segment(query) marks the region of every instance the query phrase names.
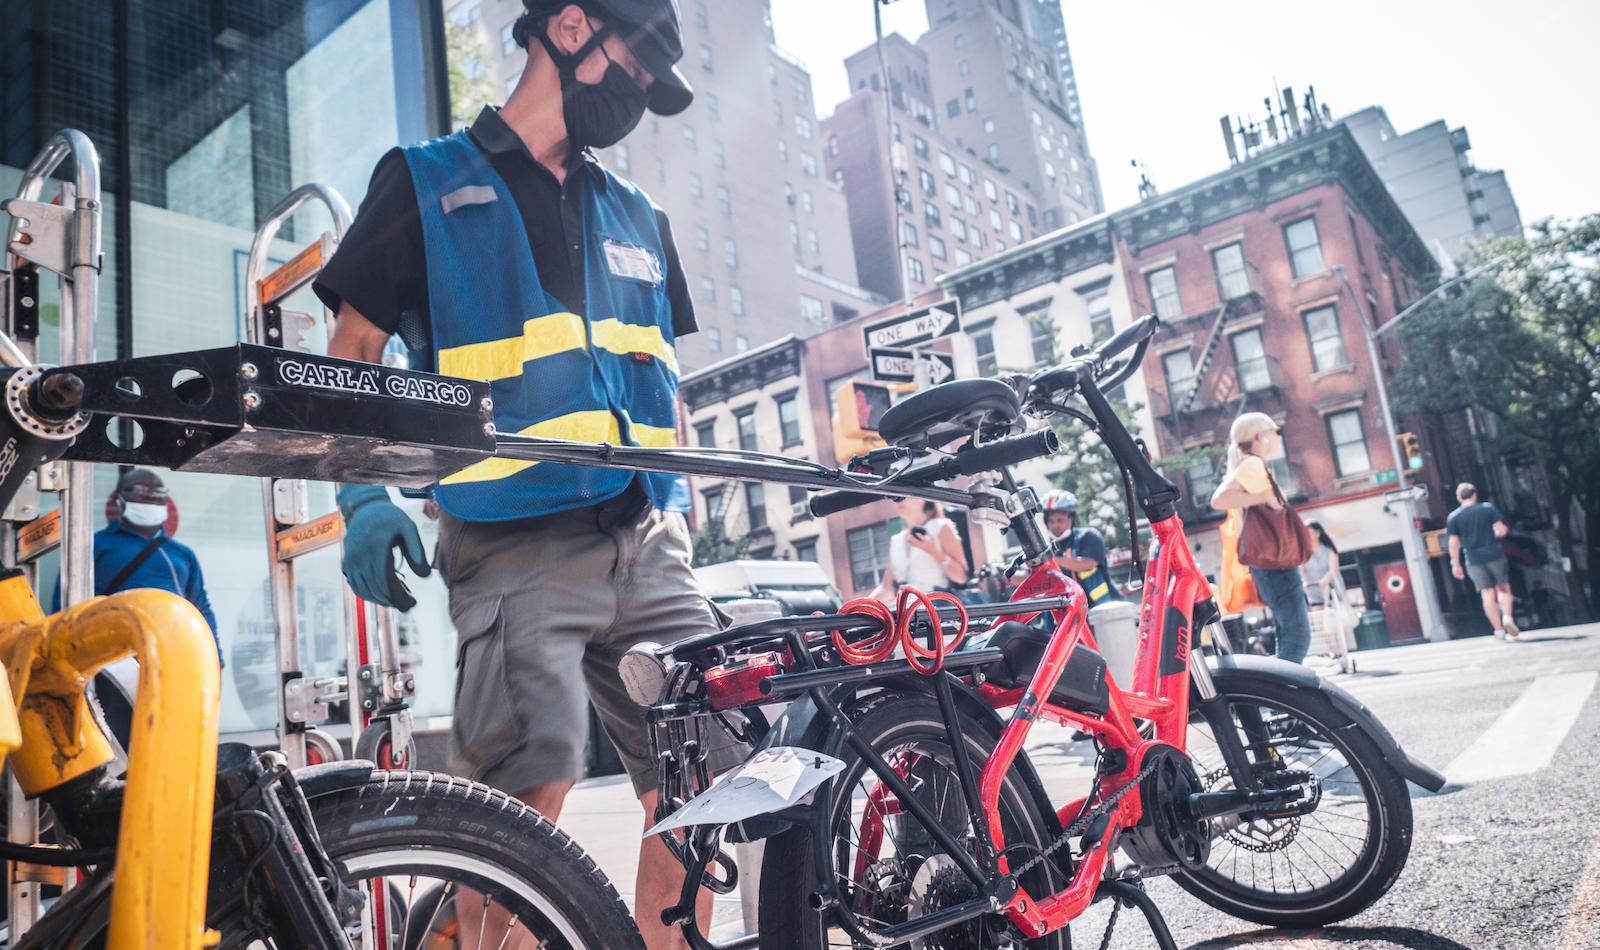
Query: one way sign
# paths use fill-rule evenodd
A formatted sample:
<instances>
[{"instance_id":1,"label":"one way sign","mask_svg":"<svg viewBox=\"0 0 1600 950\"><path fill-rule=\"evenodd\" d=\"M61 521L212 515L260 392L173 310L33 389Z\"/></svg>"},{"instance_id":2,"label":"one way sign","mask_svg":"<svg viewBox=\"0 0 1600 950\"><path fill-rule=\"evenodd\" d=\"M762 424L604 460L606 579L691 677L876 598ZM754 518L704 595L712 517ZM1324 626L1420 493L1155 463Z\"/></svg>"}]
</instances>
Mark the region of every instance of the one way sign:
<instances>
[{"instance_id":1,"label":"one way sign","mask_svg":"<svg viewBox=\"0 0 1600 950\"><path fill-rule=\"evenodd\" d=\"M925 363L929 383L935 385L954 378L954 358L950 354L873 347L868 350L873 379L883 382L906 383L915 381L918 363Z\"/></svg>"},{"instance_id":2,"label":"one way sign","mask_svg":"<svg viewBox=\"0 0 1600 950\"><path fill-rule=\"evenodd\" d=\"M902 348L918 346L960 331L959 301L952 299L863 326L864 340L869 353L872 348Z\"/></svg>"}]
</instances>

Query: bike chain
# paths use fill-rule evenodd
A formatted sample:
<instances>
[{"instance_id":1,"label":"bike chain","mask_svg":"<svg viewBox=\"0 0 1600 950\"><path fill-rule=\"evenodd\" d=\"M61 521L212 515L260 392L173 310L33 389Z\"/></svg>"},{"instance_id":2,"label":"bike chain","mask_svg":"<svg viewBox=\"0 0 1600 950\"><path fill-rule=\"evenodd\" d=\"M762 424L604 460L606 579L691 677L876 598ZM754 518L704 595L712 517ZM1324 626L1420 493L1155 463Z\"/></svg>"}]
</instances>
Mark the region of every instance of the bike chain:
<instances>
[{"instance_id":1,"label":"bike chain","mask_svg":"<svg viewBox=\"0 0 1600 950\"><path fill-rule=\"evenodd\" d=\"M1161 756L1152 756L1150 760L1138 774L1092 810L1076 819L1061 835L1013 873L1013 878L1020 878L1066 844L1073 838L1081 835L1094 821L1114 808L1120 801L1154 771L1161 760Z\"/></svg>"}]
</instances>

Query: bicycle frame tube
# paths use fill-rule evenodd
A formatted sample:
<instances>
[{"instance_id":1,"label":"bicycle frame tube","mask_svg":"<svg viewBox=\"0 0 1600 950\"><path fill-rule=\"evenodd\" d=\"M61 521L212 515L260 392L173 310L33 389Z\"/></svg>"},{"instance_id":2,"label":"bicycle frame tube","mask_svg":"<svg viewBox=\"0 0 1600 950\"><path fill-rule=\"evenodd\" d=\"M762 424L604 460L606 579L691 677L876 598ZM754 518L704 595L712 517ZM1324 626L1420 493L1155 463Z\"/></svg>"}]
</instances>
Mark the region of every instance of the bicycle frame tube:
<instances>
[{"instance_id":1,"label":"bicycle frame tube","mask_svg":"<svg viewBox=\"0 0 1600 950\"><path fill-rule=\"evenodd\" d=\"M9 757L18 782L30 799L111 762L112 749L89 709L83 688L101 667L131 654L141 659L128 774L119 828L108 946L113 950L152 946L197 950L205 945L204 916L210 858L220 678L213 640L204 619L186 600L167 592L140 589L90 601L45 618L22 574L0 578L0 617L9 623L0 633L0 650L19 709L23 745Z\"/></svg>"}]
</instances>

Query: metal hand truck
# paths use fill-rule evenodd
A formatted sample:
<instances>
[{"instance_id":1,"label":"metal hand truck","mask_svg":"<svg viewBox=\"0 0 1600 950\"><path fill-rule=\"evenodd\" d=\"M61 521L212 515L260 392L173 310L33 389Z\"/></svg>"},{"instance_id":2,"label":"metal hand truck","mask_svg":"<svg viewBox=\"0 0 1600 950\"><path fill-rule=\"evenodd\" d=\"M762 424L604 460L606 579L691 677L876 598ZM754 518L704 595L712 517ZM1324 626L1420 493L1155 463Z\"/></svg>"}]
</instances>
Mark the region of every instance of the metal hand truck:
<instances>
[{"instance_id":1,"label":"metal hand truck","mask_svg":"<svg viewBox=\"0 0 1600 950\"><path fill-rule=\"evenodd\" d=\"M345 675L308 678L301 668L301 644L295 595L295 559L343 541L344 524L338 510L311 518L307 482L302 479L262 478L262 487L270 570L270 590L279 681L279 740L292 767L341 758L340 746L332 736L313 725L328 718L330 703L347 702L354 757L372 760L383 768L408 768L416 761L408 700L414 691L414 676L401 668L396 610L363 602L345 584L343 591L347 658ZM311 352L307 337L317 321L313 315L284 310L285 300L311 283L330 259L353 219L347 203L332 187L316 183L299 186L272 209L255 234L248 257L245 282L247 342ZM282 224L310 200L322 203L332 216L334 232L324 232L271 273L265 273L270 247ZM336 315L322 307L323 326L331 337ZM370 644L376 632L377 662L372 662Z\"/></svg>"}]
</instances>

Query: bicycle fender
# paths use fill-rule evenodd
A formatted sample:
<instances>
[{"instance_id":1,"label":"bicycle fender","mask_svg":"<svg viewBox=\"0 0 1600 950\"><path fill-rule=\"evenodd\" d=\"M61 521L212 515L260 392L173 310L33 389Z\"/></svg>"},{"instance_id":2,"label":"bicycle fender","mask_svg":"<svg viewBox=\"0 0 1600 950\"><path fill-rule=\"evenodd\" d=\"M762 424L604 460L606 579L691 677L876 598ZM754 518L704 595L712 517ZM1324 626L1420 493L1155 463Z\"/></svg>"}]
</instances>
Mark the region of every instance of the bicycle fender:
<instances>
[{"instance_id":1,"label":"bicycle fender","mask_svg":"<svg viewBox=\"0 0 1600 950\"><path fill-rule=\"evenodd\" d=\"M1407 780L1431 792L1438 792L1446 783L1445 775L1411 757L1371 710L1358 699L1337 685L1327 681L1314 671L1302 665L1264 656L1232 654L1224 656L1208 656L1206 660L1219 692L1225 692L1228 683L1245 681L1252 678L1277 681L1298 689L1321 692L1335 708L1378 745L1388 763Z\"/></svg>"},{"instance_id":2,"label":"bicycle fender","mask_svg":"<svg viewBox=\"0 0 1600 950\"><path fill-rule=\"evenodd\" d=\"M308 801L317 798L362 786L376 769L375 763L361 759L330 762L304 767L293 771L295 781Z\"/></svg>"}]
</instances>

